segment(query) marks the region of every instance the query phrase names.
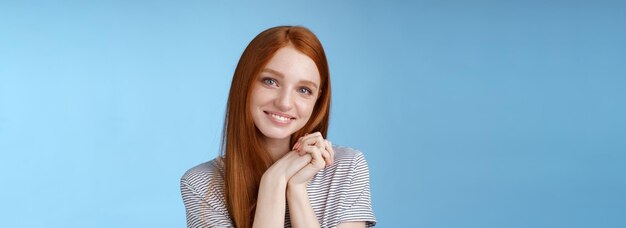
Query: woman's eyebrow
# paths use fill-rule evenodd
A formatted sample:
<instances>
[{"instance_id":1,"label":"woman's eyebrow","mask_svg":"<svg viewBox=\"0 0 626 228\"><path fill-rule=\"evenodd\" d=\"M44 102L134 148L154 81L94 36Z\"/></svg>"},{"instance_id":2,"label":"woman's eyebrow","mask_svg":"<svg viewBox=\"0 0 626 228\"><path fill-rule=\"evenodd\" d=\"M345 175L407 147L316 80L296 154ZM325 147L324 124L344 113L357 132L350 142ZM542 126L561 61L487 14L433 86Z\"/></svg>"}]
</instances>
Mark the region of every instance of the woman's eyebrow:
<instances>
[{"instance_id":1,"label":"woman's eyebrow","mask_svg":"<svg viewBox=\"0 0 626 228\"><path fill-rule=\"evenodd\" d=\"M284 77L284 73L283 75L281 72L274 70L270 68L265 68L261 71L264 72L265 72L273 74L280 77Z\"/></svg>"},{"instance_id":2,"label":"woman's eyebrow","mask_svg":"<svg viewBox=\"0 0 626 228\"><path fill-rule=\"evenodd\" d=\"M307 80L301 80L302 83L307 84L308 84L313 87L317 90L318 89L318 85L315 83L311 81Z\"/></svg>"}]
</instances>

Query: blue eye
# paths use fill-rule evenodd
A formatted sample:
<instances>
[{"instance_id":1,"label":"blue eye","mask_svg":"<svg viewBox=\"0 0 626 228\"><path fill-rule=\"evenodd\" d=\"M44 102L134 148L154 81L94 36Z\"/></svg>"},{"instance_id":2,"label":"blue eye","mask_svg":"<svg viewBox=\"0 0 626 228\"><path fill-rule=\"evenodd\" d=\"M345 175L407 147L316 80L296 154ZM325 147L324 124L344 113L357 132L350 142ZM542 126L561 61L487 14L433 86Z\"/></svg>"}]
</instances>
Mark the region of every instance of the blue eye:
<instances>
[{"instance_id":1,"label":"blue eye","mask_svg":"<svg viewBox=\"0 0 626 228\"><path fill-rule=\"evenodd\" d=\"M309 88L303 87L297 90L300 91L298 92L305 94L312 94L312 92Z\"/></svg>"},{"instance_id":2,"label":"blue eye","mask_svg":"<svg viewBox=\"0 0 626 228\"><path fill-rule=\"evenodd\" d=\"M275 79L269 78L263 78L262 81L264 84L273 86L277 85L277 81Z\"/></svg>"}]
</instances>

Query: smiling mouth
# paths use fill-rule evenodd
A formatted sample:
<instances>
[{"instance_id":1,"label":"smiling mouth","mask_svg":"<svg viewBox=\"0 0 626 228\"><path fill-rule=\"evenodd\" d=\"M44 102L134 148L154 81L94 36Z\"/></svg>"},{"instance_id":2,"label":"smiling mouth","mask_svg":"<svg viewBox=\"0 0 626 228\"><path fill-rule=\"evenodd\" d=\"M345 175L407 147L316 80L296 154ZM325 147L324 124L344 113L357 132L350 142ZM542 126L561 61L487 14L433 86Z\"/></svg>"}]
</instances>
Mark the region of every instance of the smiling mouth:
<instances>
[{"instance_id":1,"label":"smiling mouth","mask_svg":"<svg viewBox=\"0 0 626 228\"><path fill-rule=\"evenodd\" d=\"M285 114L281 114L265 111L264 112L264 113L276 120L282 122L290 122L291 120L295 120L296 118Z\"/></svg>"}]
</instances>

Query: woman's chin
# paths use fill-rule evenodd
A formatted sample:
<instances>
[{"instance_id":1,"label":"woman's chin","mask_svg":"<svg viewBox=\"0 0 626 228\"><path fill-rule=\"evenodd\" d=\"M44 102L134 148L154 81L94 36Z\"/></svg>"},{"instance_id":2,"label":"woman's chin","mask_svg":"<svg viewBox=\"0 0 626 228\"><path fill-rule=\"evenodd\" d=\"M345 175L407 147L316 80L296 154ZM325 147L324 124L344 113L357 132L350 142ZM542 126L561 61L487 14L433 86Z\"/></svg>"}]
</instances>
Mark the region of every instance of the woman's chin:
<instances>
[{"instance_id":1,"label":"woman's chin","mask_svg":"<svg viewBox=\"0 0 626 228\"><path fill-rule=\"evenodd\" d=\"M281 131L262 131L261 129L261 133L265 136L265 138L272 140L276 140L289 139L293 132Z\"/></svg>"}]
</instances>

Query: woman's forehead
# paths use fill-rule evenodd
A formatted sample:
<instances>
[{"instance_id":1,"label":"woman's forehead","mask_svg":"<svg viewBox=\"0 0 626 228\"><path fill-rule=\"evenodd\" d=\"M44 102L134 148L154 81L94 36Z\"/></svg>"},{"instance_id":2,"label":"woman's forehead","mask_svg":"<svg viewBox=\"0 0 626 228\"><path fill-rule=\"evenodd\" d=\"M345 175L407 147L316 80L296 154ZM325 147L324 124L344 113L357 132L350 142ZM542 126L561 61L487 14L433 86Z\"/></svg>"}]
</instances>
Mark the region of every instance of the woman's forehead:
<instances>
[{"instance_id":1,"label":"woman's forehead","mask_svg":"<svg viewBox=\"0 0 626 228\"><path fill-rule=\"evenodd\" d=\"M317 66L313 60L304 54L293 48L288 46L289 47L284 47L278 50L262 71L262 72L280 77L284 80L297 82L300 81L309 81L317 85L320 83L320 75Z\"/></svg>"}]
</instances>

